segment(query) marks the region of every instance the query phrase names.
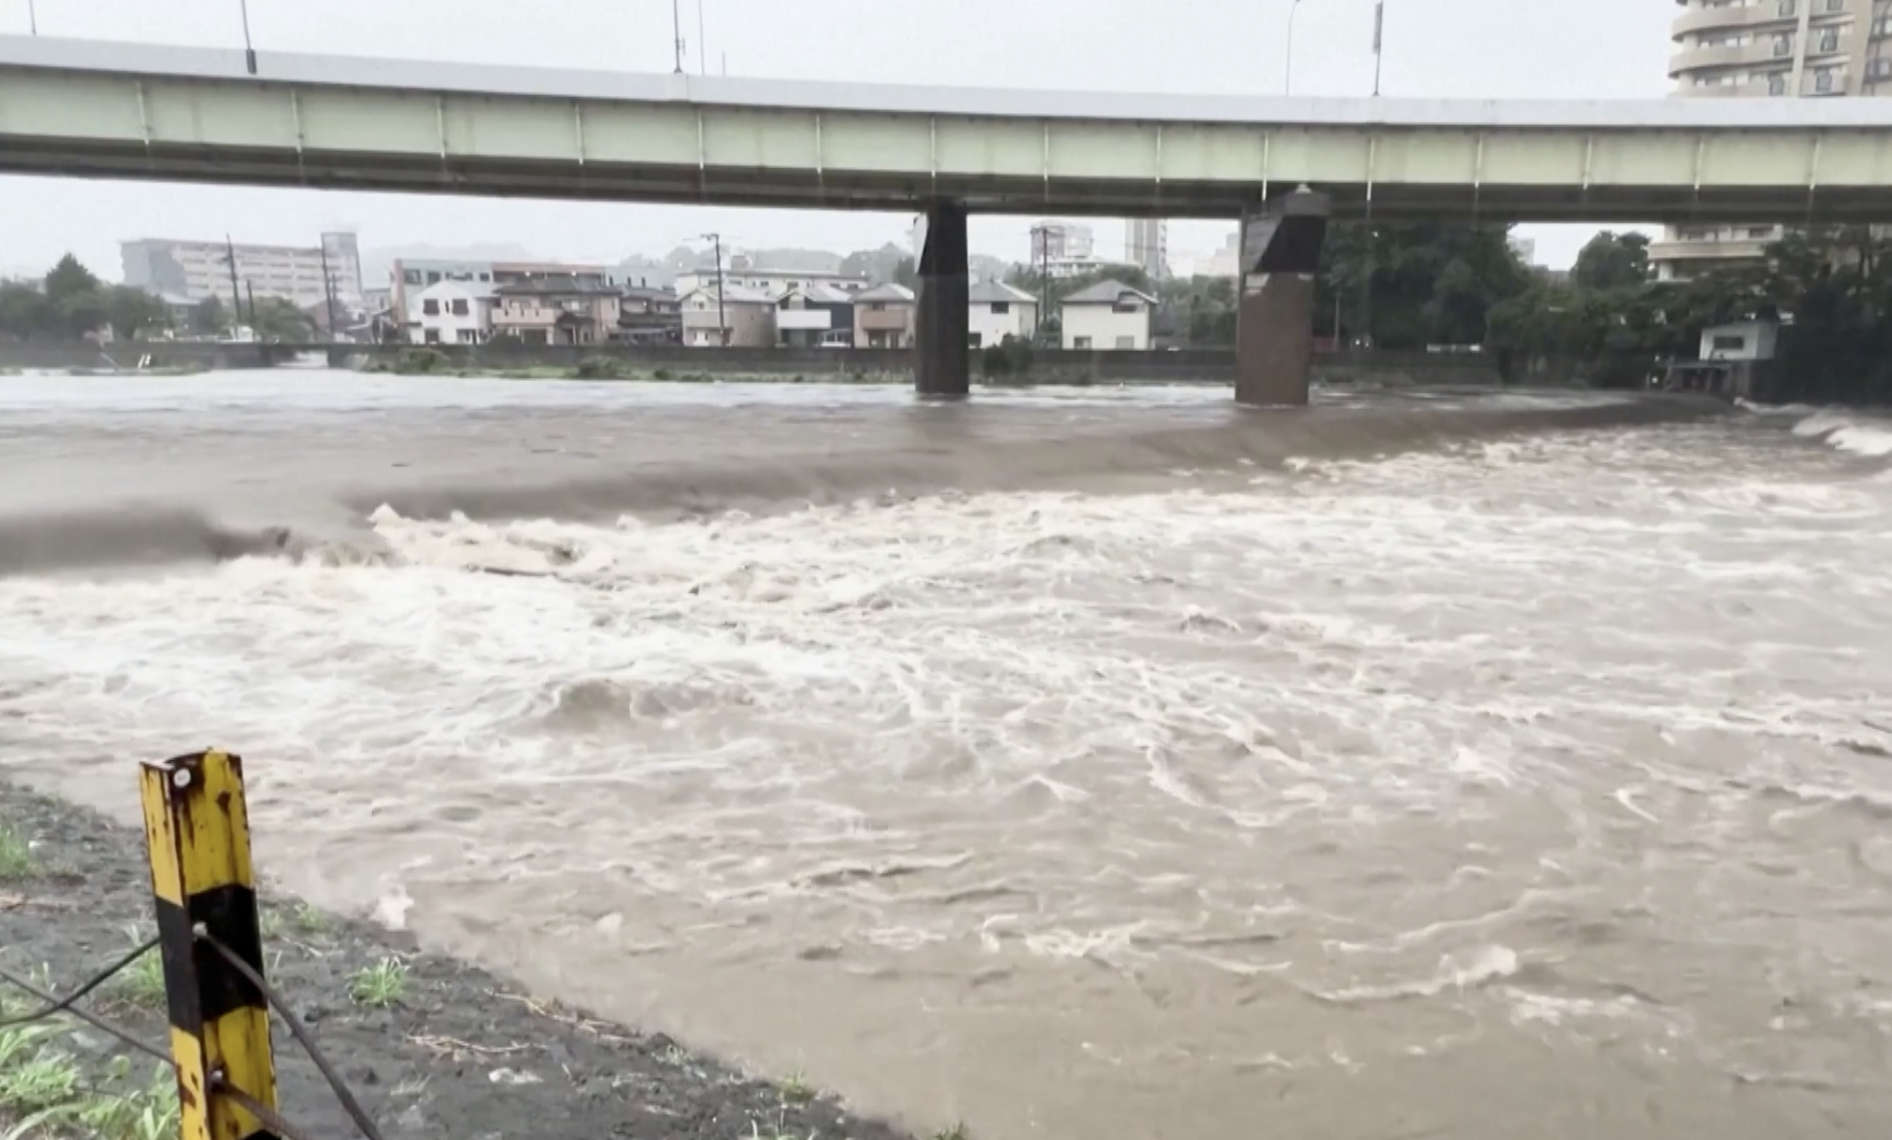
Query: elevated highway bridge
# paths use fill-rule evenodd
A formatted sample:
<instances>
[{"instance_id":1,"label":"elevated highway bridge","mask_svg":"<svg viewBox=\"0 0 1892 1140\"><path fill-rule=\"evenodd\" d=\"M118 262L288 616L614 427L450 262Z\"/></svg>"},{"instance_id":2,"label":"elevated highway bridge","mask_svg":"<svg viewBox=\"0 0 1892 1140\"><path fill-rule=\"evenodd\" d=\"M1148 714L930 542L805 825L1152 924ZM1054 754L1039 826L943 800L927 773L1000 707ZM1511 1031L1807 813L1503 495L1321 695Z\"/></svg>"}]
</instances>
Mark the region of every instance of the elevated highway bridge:
<instances>
[{"instance_id":1,"label":"elevated highway bridge","mask_svg":"<svg viewBox=\"0 0 1892 1140\"><path fill-rule=\"evenodd\" d=\"M0 173L560 199L928 212L931 223L922 262L917 383L926 394L966 392L966 217L979 213L1242 218L1246 222L1238 399L1258 403L1304 402L1313 274L1327 218L1390 220L1870 222L1892 219L1892 100L1465 101L1151 95L914 87L589 72L0 36Z\"/></svg>"}]
</instances>

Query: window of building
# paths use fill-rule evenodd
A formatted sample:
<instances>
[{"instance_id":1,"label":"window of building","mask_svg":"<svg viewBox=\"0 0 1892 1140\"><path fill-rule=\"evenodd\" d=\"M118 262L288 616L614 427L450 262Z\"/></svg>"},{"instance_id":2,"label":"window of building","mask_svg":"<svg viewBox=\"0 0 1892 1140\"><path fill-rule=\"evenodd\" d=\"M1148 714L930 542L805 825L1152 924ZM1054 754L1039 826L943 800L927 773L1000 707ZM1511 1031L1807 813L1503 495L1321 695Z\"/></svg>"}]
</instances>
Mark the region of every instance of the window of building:
<instances>
[{"instance_id":1,"label":"window of building","mask_svg":"<svg viewBox=\"0 0 1892 1140\"><path fill-rule=\"evenodd\" d=\"M1745 348L1746 342L1745 337L1738 335L1716 335L1712 337L1711 347L1714 352L1736 352L1741 351Z\"/></svg>"},{"instance_id":2,"label":"window of building","mask_svg":"<svg viewBox=\"0 0 1892 1140\"><path fill-rule=\"evenodd\" d=\"M1877 57L1867 62L1867 76L1876 79L1885 78L1892 75L1892 58L1884 57Z\"/></svg>"},{"instance_id":3,"label":"window of building","mask_svg":"<svg viewBox=\"0 0 1892 1140\"><path fill-rule=\"evenodd\" d=\"M421 273L417 270L408 269L403 272L403 283L409 285L416 285L421 284Z\"/></svg>"},{"instance_id":4,"label":"window of building","mask_svg":"<svg viewBox=\"0 0 1892 1140\"><path fill-rule=\"evenodd\" d=\"M1773 234L1773 228L1769 226L1762 226L1758 227L1749 227L1747 231L1747 237L1751 239L1765 239L1770 238Z\"/></svg>"},{"instance_id":5,"label":"window of building","mask_svg":"<svg viewBox=\"0 0 1892 1140\"><path fill-rule=\"evenodd\" d=\"M1089 350L1092 346L1092 338L1088 336L1081 336L1073 338L1073 348L1080 350Z\"/></svg>"},{"instance_id":6,"label":"window of building","mask_svg":"<svg viewBox=\"0 0 1892 1140\"><path fill-rule=\"evenodd\" d=\"M1835 73L1830 70L1822 70L1816 74L1814 88L1817 93L1829 93L1835 89Z\"/></svg>"},{"instance_id":7,"label":"window of building","mask_svg":"<svg viewBox=\"0 0 1892 1140\"><path fill-rule=\"evenodd\" d=\"M1010 309L1010 302L997 302L990 305L990 312L994 315L1004 315L1009 313Z\"/></svg>"},{"instance_id":8,"label":"window of building","mask_svg":"<svg viewBox=\"0 0 1892 1140\"><path fill-rule=\"evenodd\" d=\"M1786 78L1784 74L1776 73L1769 76L1768 83L1768 94L1772 96L1784 95L1786 91Z\"/></svg>"},{"instance_id":9,"label":"window of building","mask_svg":"<svg viewBox=\"0 0 1892 1140\"><path fill-rule=\"evenodd\" d=\"M1824 0L1824 10L1828 13L1840 13L1844 11L1845 4L1845 0Z\"/></svg>"},{"instance_id":10,"label":"window of building","mask_svg":"<svg viewBox=\"0 0 1892 1140\"><path fill-rule=\"evenodd\" d=\"M971 349L980 349L982 346L982 334L977 332L971 332L968 338L968 344Z\"/></svg>"},{"instance_id":11,"label":"window of building","mask_svg":"<svg viewBox=\"0 0 1892 1140\"><path fill-rule=\"evenodd\" d=\"M1797 0L1778 0L1777 5L1777 12L1779 16L1786 17L1790 17L1797 14Z\"/></svg>"},{"instance_id":12,"label":"window of building","mask_svg":"<svg viewBox=\"0 0 1892 1140\"><path fill-rule=\"evenodd\" d=\"M1121 350L1135 350L1135 336L1120 336L1116 338L1116 349Z\"/></svg>"},{"instance_id":13,"label":"window of building","mask_svg":"<svg viewBox=\"0 0 1892 1140\"><path fill-rule=\"evenodd\" d=\"M1830 53L1838 50L1839 34L1838 29L1824 29L1820 36L1818 50L1824 53Z\"/></svg>"},{"instance_id":14,"label":"window of building","mask_svg":"<svg viewBox=\"0 0 1892 1140\"><path fill-rule=\"evenodd\" d=\"M426 273L426 283L430 285L437 283L442 279L441 273L434 271L430 271Z\"/></svg>"},{"instance_id":15,"label":"window of building","mask_svg":"<svg viewBox=\"0 0 1892 1140\"><path fill-rule=\"evenodd\" d=\"M1793 48L1793 35L1784 33L1775 36L1773 44L1773 56L1778 57L1783 57L1791 55Z\"/></svg>"},{"instance_id":16,"label":"window of building","mask_svg":"<svg viewBox=\"0 0 1892 1140\"><path fill-rule=\"evenodd\" d=\"M1121 301L1113 304L1112 309L1113 313L1122 314L1134 314L1140 311L1140 307L1135 301Z\"/></svg>"},{"instance_id":17,"label":"window of building","mask_svg":"<svg viewBox=\"0 0 1892 1140\"><path fill-rule=\"evenodd\" d=\"M460 316L466 316L469 312L469 308L468 301L464 299L454 299L451 303L451 311L453 315Z\"/></svg>"},{"instance_id":18,"label":"window of building","mask_svg":"<svg viewBox=\"0 0 1892 1140\"><path fill-rule=\"evenodd\" d=\"M422 311L424 315L432 316L436 316L440 314L439 302L435 299L428 298L422 302Z\"/></svg>"},{"instance_id":19,"label":"window of building","mask_svg":"<svg viewBox=\"0 0 1892 1140\"><path fill-rule=\"evenodd\" d=\"M884 302L872 302L869 306L870 312L883 312L887 309Z\"/></svg>"}]
</instances>

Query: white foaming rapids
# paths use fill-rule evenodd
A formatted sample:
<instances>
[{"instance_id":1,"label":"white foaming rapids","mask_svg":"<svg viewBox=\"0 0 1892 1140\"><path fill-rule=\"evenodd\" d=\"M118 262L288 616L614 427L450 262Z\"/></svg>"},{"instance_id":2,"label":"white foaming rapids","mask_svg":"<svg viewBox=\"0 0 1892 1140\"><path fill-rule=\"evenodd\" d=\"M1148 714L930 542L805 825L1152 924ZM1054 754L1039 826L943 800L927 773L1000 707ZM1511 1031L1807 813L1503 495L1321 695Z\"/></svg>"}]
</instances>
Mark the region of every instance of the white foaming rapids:
<instances>
[{"instance_id":1,"label":"white foaming rapids","mask_svg":"<svg viewBox=\"0 0 1892 1140\"><path fill-rule=\"evenodd\" d=\"M300 891L357 909L380 897L427 940L471 952L608 1012L645 1016L779 1072L803 1064L873 1106L959 1110L1007 1135L1088 1136L1119 1115L1153 1136L1164 1096L1234 1107L1190 1126L1204 1140L1246 1135L1262 1058L1290 1057L1310 1105L1267 1088L1289 1131L1313 1131L1335 1104L1424 1103L1436 1081L1492 1074L1462 1096L1516 1124L1534 1107L1503 1102L1504 1089L1583 1087L1601 1105L1620 1084L1593 1039L1632 1040L1654 1076L1712 1115L1735 1061L1746 1072L1819 1070L1877 1112L1883 1061L1873 1049L1771 1050L1781 994L1832 1001L1892 981L1884 912L1884 804L1892 801L1892 492L1758 421L1517 439L1377 460L1193 473L1168 492L951 495L668 524L373 517L386 566L249 557L209 570L99 581L0 579L0 728L10 766L121 785L127 759L223 741L248 755L265 861ZM1397 1121L1368 1106L1354 1135L1388 1135ZM1713 1117L1715 1134L1745 1138L1746 1109Z\"/></svg>"},{"instance_id":2,"label":"white foaming rapids","mask_svg":"<svg viewBox=\"0 0 1892 1140\"><path fill-rule=\"evenodd\" d=\"M1878 458L1892 456L1892 421L1858 412L1820 411L1797 422L1793 428L1795 434L1804 437L1820 438L1838 450L1863 457Z\"/></svg>"}]
</instances>

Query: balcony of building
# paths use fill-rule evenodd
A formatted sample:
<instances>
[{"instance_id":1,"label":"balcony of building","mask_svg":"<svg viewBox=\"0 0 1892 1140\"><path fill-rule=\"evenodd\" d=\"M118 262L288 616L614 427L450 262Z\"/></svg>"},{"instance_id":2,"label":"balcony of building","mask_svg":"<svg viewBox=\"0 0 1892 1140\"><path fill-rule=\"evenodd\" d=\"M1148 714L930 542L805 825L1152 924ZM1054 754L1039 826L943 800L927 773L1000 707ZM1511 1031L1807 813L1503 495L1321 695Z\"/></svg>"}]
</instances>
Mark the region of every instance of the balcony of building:
<instances>
[{"instance_id":1,"label":"balcony of building","mask_svg":"<svg viewBox=\"0 0 1892 1140\"><path fill-rule=\"evenodd\" d=\"M1690 36L1706 33L1742 31L1770 31L1797 27L1799 18L1798 3L1813 2L1818 10L1825 0L1760 0L1759 3L1743 6L1691 7L1678 14L1671 24L1671 38L1679 42Z\"/></svg>"}]
</instances>

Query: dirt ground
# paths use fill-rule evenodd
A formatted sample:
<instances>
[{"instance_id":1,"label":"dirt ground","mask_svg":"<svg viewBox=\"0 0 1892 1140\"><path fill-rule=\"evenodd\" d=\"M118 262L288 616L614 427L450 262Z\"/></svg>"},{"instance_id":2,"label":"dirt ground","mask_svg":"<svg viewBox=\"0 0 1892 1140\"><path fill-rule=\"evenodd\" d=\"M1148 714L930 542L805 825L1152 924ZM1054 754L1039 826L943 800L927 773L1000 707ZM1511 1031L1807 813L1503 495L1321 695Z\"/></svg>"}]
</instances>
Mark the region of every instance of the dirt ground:
<instances>
[{"instance_id":1,"label":"dirt ground","mask_svg":"<svg viewBox=\"0 0 1892 1140\"><path fill-rule=\"evenodd\" d=\"M853 1118L842 1103L791 1078L761 1081L691 1052L661 1034L643 1034L521 992L499 978L444 957L419 951L405 936L311 910L270 890L262 867L266 970L389 1140L540 1138L894 1140L905 1135L883 1123ZM0 782L0 835L25 841L31 858L0 878L0 966L15 974L46 973L61 994L124 953L153 929L142 835L77 807ZM358 1135L326 1085L283 1026L273 1028L280 1111L309 1139ZM96 1030L62 1019L56 1047L77 1059L88 1083L150 1085L154 1065L140 1056L127 1068L114 1060L130 1051ZM106 988L86 1007L157 1045L166 1040L160 997L154 1002L128 982ZM357 978L392 957L406 967L396 1000L378 1009L350 994ZM23 1113L0 1107L0 1134Z\"/></svg>"}]
</instances>

